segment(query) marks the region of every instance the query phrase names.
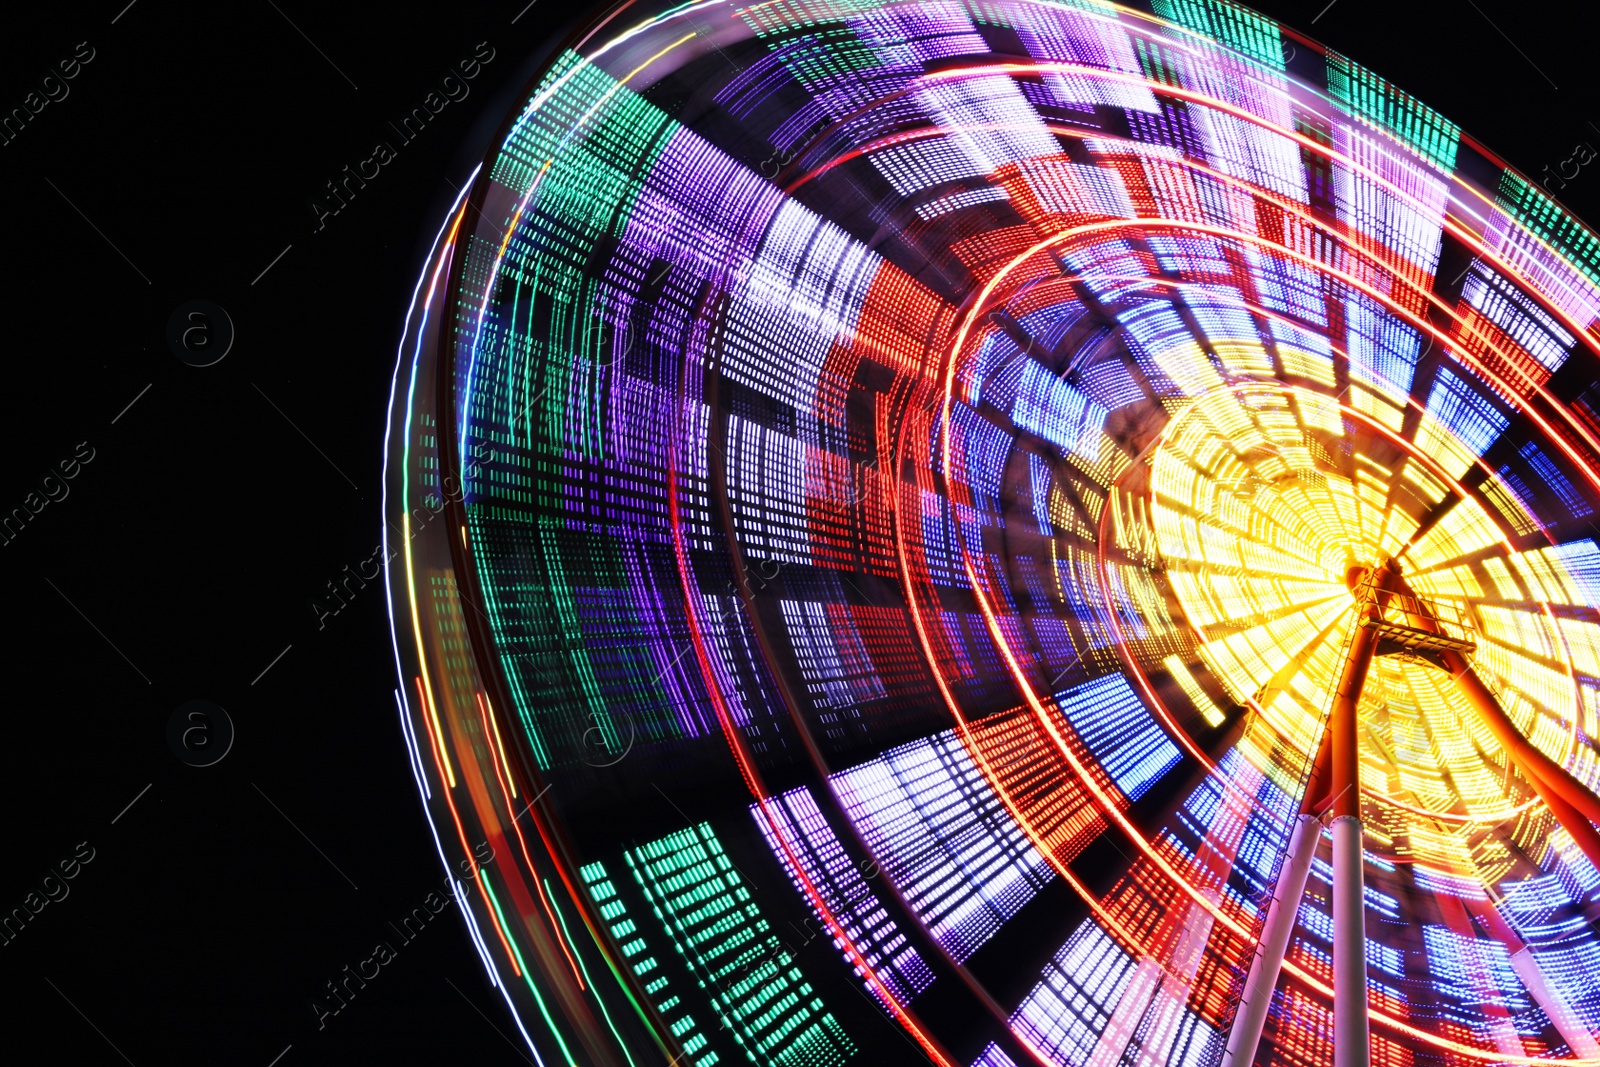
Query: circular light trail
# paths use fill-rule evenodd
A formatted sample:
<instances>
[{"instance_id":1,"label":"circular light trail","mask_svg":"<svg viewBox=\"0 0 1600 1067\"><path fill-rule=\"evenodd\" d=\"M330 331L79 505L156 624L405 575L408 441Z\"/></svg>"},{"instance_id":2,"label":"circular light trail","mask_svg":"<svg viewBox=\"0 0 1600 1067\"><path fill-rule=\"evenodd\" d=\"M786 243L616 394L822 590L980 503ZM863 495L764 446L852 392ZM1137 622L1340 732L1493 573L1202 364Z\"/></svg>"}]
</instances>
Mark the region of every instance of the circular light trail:
<instances>
[{"instance_id":1,"label":"circular light trail","mask_svg":"<svg viewBox=\"0 0 1600 1067\"><path fill-rule=\"evenodd\" d=\"M531 1059L542 1065L935 1063L955 1067L1332 1064L1336 959L1354 959L1333 899L1363 900L1370 1061L1401 1066L1600 1061L1600 748L1600 239L1455 125L1378 75L1227 0L1150 0L1148 12L1090 0L711 0L671 7L626 2L598 15L530 83L440 228L409 306L389 406L384 509L399 721L432 834L482 962ZM1362 882L1340 891L1320 822L1359 817Z\"/></svg>"}]
</instances>

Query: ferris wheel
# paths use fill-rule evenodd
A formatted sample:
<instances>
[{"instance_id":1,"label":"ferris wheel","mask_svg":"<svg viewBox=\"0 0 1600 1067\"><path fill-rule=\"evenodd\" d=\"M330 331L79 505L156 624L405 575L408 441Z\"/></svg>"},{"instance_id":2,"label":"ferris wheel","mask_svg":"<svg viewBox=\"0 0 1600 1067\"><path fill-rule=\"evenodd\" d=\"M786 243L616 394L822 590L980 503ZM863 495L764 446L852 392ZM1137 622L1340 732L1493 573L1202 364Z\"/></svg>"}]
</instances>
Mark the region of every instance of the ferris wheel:
<instances>
[{"instance_id":1,"label":"ferris wheel","mask_svg":"<svg viewBox=\"0 0 1600 1067\"><path fill-rule=\"evenodd\" d=\"M539 70L439 229L409 310L391 395L385 504L399 720L419 792L485 970L541 1063L808 1066L927 1061L964 1067L1321 1067L1600 1062L1600 545L1600 238L1450 121L1374 72L1228 0L1156 0L1140 9L1092 0L799 0L750 5L706 2L609 8Z\"/></svg>"}]
</instances>

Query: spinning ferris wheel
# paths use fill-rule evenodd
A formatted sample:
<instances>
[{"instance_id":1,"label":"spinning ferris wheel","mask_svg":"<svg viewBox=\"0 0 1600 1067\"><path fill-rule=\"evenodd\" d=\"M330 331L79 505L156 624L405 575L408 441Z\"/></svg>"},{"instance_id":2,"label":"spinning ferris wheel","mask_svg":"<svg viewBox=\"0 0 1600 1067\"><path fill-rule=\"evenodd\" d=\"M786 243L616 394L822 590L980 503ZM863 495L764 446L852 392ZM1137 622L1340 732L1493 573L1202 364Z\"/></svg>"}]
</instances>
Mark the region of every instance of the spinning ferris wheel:
<instances>
[{"instance_id":1,"label":"spinning ferris wheel","mask_svg":"<svg viewBox=\"0 0 1600 1067\"><path fill-rule=\"evenodd\" d=\"M539 1063L1026 1066L1600 1063L1600 545L1600 239L1452 123L1372 72L1226 0L1154 0L1144 10L1091 0L794 0L745 6L712 0L671 7L624 5L600 15L538 74L440 229L411 306L392 391L385 505L400 720L419 791L485 968Z\"/></svg>"}]
</instances>

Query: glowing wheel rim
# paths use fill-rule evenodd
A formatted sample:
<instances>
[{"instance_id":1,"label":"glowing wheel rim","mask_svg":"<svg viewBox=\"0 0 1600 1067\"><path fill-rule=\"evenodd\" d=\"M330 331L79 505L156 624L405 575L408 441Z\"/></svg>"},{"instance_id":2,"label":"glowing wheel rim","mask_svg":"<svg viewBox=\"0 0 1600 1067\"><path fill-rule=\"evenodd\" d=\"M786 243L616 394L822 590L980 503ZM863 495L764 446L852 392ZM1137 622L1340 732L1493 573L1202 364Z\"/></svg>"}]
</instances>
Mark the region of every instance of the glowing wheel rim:
<instances>
[{"instance_id":1,"label":"glowing wheel rim","mask_svg":"<svg viewBox=\"0 0 1600 1067\"><path fill-rule=\"evenodd\" d=\"M869 1062L910 1052L947 1064L1216 1061L1318 737L1351 615L1343 568L1397 556L1416 591L1473 633L1474 665L1527 739L1591 790L1600 779L1600 554L1588 525L1600 492L1599 240L1446 120L1360 67L1223 0L1154 0L1155 16L1088 0L973 4L838 2L614 8L539 74L440 230L408 314L391 403L384 506L400 719L424 806L488 974L540 1062ZM1578 922L1600 878L1435 667L1385 656L1368 687L1364 746L1375 1058L1508 1063L1576 1059L1567 1035L1531 1004L1456 900L1491 899L1592 1034L1600 1025L1600 990ZM1316 904L1306 904L1261 1054L1273 1063L1322 1063L1329 991Z\"/></svg>"}]
</instances>

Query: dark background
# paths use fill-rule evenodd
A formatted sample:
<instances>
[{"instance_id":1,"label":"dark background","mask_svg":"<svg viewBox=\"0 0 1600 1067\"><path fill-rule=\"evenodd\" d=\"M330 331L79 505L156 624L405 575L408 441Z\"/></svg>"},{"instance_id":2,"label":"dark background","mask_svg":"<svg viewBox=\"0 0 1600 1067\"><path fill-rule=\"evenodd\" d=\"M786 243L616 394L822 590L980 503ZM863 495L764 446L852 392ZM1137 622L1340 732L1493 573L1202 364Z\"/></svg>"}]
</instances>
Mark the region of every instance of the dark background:
<instances>
[{"instance_id":1,"label":"dark background","mask_svg":"<svg viewBox=\"0 0 1600 1067\"><path fill-rule=\"evenodd\" d=\"M307 1002L373 948L442 878L396 727L393 668L381 586L373 583L320 629L311 601L377 545L384 418L400 326L423 253L450 201L544 51L571 30L579 9L568 0L460 1L429 10L360 2L330 11L302 0L244 0L234 5L115 0L6 11L0 39L0 113L9 111L84 40L96 56L0 155L6 258L1 513L9 512L84 441L95 457L0 554L5 730L0 746L0 912L8 912L83 841L95 857L12 943L0 946L0 1056L86 1064L230 1063L292 1066L362 1062L524 1063L511 1023L453 915L429 927L320 1032ZM1585 142L1600 149L1600 100L1590 22L1560 6L1497 0L1320 0L1254 5L1400 84L1537 180ZM318 232L309 201L371 146L482 41L496 52L471 87ZM238 729L227 759L205 769L183 766L166 746L165 723L178 704L199 697L224 706ZM228 358L206 369L183 365L164 343L169 313L195 297L223 305L238 331ZM1581 217L1600 223L1600 159L1555 194Z\"/></svg>"}]
</instances>

